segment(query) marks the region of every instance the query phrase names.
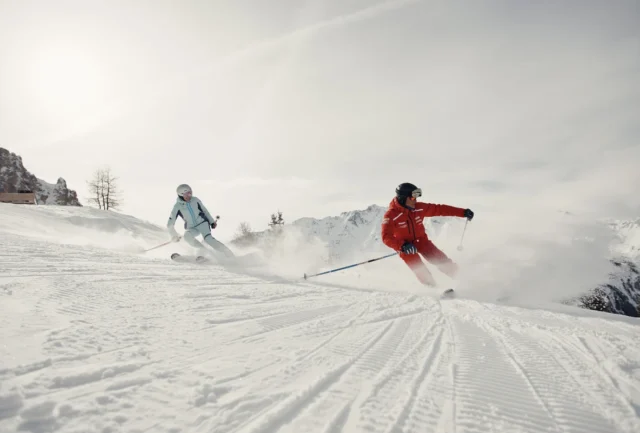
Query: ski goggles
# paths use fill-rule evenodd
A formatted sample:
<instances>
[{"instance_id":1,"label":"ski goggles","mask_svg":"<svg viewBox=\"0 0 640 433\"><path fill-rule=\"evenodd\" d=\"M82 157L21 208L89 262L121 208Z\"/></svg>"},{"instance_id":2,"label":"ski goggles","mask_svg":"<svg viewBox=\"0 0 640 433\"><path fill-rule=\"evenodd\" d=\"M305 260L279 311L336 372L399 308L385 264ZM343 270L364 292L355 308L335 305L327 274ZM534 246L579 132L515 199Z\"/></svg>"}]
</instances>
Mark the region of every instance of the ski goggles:
<instances>
[{"instance_id":1,"label":"ski goggles","mask_svg":"<svg viewBox=\"0 0 640 433\"><path fill-rule=\"evenodd\" d=\"M422 192L420 188L416 188L411 194L412 197L415 198L420 197L422 196Z\"/></svg>"}]
</instances>

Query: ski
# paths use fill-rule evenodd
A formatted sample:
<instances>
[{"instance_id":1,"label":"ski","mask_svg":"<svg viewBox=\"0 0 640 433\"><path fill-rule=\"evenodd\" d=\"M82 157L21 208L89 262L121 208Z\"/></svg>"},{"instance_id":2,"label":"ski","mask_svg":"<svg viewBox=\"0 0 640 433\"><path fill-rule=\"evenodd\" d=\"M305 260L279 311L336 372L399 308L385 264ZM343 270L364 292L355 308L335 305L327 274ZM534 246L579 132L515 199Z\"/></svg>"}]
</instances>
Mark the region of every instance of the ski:
<instances>
[{"instance_id":1,"label":"ski","mask_svg":"<svg viewBox=\"0 0 640 433\"><path fill-rule=\"evenodd\" d=\"M178 253L172 253L170 257L174 261L185 263L204 263L209 262L209 259L203 256L182 255Z\"/></svg>"},{"instance_id":2,"label":"ski","mask_svg":"<svg viewBox=\"0 0 640 433\"><path fill-rule=\"evenodd\" d=\"M227 266L253 267L262 265L263 263L259 255L255 253L242 256L236 256L229 258L214 259L200 255L183 255L177 252L170 255L171 259L178 262L185 263L212 264L216 263L220 265Z\"/></svg>"},{"instance_id":3,"label":"ski","mask_svg":"<svg viewBox=\"0 0 640 433\"><path fill-rule=\"evenodd\" d=\"M455 297L455 293L454 289L450 288L445 290L444 290L441 295L441 298L445 298L446 299Z\"/></svg>"}]
</instances>

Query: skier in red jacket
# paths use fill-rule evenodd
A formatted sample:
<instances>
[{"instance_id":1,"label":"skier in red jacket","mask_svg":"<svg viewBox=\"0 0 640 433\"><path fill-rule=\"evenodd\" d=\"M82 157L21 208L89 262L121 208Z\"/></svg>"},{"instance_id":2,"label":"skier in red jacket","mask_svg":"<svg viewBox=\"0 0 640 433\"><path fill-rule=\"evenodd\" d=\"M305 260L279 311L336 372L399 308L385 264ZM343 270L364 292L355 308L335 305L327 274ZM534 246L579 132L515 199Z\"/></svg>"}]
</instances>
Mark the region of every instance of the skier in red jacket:
<instances>
[{"instance_id":1,"label":"skier in red jacket","mask_svg":"<svg viewBox=\"0 0 640 433\"><path fill-rule=\"evenodd\" d=\"M422 196L421 189L410 183L402 183L396 189L396 196L391 202L383 218L381 231L384 244L398 252L403 260L415 274L419 281L426 285L436 287L436 282L420 256L437 266L440 270L452 278L456 276L459 267L428 239L423 222L424 217L447 216L462 217L471 220L474 215L471 210L441 204L423 203L417 202L418 197Z\"/></svg>"}]
</instances>

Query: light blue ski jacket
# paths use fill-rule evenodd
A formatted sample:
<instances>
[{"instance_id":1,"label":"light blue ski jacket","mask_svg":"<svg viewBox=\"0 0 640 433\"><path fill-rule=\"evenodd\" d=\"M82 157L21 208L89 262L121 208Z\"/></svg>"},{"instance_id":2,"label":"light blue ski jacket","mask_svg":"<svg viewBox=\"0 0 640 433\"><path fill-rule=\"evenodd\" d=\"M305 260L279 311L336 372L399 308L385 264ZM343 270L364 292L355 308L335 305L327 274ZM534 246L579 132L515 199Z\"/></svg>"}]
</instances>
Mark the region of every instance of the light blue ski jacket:
<instances>
[{"instance_id":1,"label":"light blue ski jacket","mask_svg":"<svg viewBox=\"0 0 640 433\"><path fill-rule=\"evenodd\" d=\"M201 200L194 196L192 196L191 200L187 202L178 196L167 223L167 227L172 237L179 236L174 227L177 218L180 217L184 220L184 228L187 230L194 228L205 223L210 226L214 221L214 219L201 201Z\"/></svg>"}]
</instances>

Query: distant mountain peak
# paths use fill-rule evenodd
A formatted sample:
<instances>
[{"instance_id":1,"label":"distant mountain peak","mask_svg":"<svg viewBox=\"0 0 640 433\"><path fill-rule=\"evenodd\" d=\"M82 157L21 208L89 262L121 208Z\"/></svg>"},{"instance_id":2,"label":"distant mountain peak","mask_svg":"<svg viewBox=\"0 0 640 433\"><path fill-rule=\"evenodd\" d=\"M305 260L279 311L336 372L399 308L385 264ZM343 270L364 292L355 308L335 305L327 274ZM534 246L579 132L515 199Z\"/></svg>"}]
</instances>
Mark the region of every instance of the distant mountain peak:
<instances>
[{"instance_id":1,"label":"distant mountain peak","mask_svg":"<svg viewBox=\"0 0 640 433\"><path fill-rule=\"evenodd\" d=\"M22 157L4 148L0 148L0 191L7 192L14 192L29 191L35 193L38 204L53 205L81 206L75 191L69 189L65 180L60 176L55 184L51 184L38 178L26 169L23 163Z\"/></svg>"}]
</instances>

